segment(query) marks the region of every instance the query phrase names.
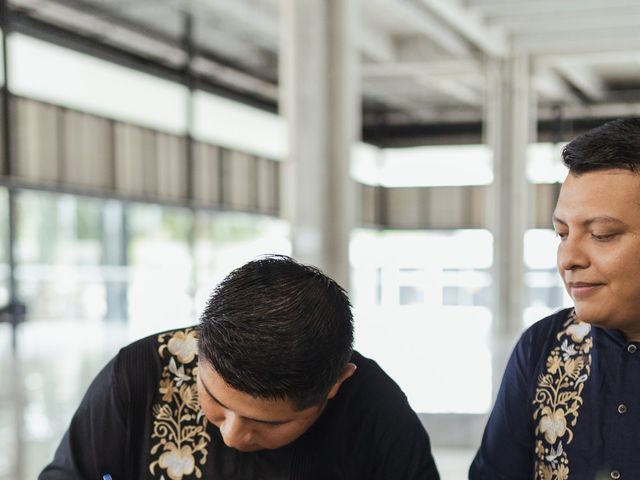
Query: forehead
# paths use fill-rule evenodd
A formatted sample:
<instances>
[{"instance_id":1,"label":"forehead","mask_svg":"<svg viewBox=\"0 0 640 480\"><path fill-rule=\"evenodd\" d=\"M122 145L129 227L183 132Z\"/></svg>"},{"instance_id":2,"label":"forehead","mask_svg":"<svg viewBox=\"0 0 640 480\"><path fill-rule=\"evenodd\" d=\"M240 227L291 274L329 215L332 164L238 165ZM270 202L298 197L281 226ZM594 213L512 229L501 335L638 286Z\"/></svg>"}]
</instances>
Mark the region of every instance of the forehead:
<instances>
[{"instance_id":1,"label":"forehead","mask_svg":"<svg viewBox=\"0 0 640 480\"><path fill-rule=\"evenodd\" d=\"M635 219L640 223L640 175L631 171L618 169L612 169L586 173L579 175L569 173L561 188L554 216L560 218L608 216L631 222Z\"/></svg>"},{"instance_id":2,"label":"forehead","mask_svg":"<svg viewBox=\"0 0 640 480\"><path fill-rule=\"evenodd\" d=\"M290 402L284 399L271 399L256 397L235 389L231 386L217 373L213 367L206 362L199 361L198 374L207 391L213 395L215 399L228 408L243 416L267 420L279 421L285 418L290 418L295 417L297 413Z\"/></svg>"}]
</instances>

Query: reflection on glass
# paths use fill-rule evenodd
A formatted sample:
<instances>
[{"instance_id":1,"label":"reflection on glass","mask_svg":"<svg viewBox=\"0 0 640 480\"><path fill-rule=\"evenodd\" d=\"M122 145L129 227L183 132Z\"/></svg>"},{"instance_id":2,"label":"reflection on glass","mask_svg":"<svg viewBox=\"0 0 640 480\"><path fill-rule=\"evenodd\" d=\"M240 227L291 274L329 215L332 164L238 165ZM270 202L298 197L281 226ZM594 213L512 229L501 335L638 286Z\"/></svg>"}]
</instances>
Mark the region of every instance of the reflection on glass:
<instances>
[{"instance_id":1,"label":"reflection on glass","mask_svg":"<svg viewBox=\"0 0 640 480\"><path fill-rule=\"evenodd\" d=\"M18 446L16 441L20 419L17 415L15 399L16 392L14 370L14 358L12 350L12 334L11 325L4 323L0 323L0 377L3 381L3 388L0 388L0 453L0 480L8 480L13 478L17 460ZM0 188L0 306L5 306L9 298L8 291L8 196L6 188Z\"/></svg>"},{"instance_id":2,"label":"reflection on glass","mask_svg":"<svg viewBox=\"0 0 640 480\"><path fill-rule=\"evenodd\" d=\"M16 421L16 414L14 401L15 389L14 385L13 358L11 344L11 326L8 324L0 324L0 376L3 380L4 385L0 392L0 449L3 453L0 457L0 480L8 480L13 477L17 455L16 433L17 428Z\"/></svg>"},{"instance_id":3,"label":"reflection on glass","mask_svg":"<svg viewBox=\"0 0 640 480\"><path fill-rule=\"evenodd\" d=\"M104 214L107 210L104 201L64 195L24 191L17 194L16 280L19 298L27 304L27 319L18 329L18 347L22 384L19 393L25 401L17 403L22 419L22 478L35 478L40 470L51 457L84 391L99 369L124 341L123 322L104 322L108 309L106 299L110 283L123 282L123 272L116 267L103 265L106 250L103 239L106 224Z\"/></svg>"},{"instance_id":4,"label":"reflection on glass","mask_svg":"<svg viewBox=\"0 0 640 480\"><path fill-rule=\"evenodd\" d=\"M492 318L488 303L491 285L490 269L492 262L492 235L486 230L471 230L407 232L397 231L377 232L362 230L352 234L350 253L352 272L352 293L356 322L356 349L377 360L401 386L415 410L427 413L483 413L489 410L491 399L491 357L488 341Z\"/></svg>"}]
</instances>

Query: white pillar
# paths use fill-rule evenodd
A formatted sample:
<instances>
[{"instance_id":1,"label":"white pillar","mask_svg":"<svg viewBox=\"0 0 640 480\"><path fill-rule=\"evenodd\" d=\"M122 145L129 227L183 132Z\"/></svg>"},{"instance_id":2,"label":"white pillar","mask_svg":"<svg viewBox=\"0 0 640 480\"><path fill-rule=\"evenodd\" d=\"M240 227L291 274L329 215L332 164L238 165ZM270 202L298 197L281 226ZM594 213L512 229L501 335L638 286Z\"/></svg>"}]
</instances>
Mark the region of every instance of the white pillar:
<instances>
[{"instance_id":1,"label":"white pillar","mask_svg":"<svg viewBox=\"0 0 640 480\"><path fill-rule=\"evenodd\" d=\"M350 160L353 144L360 136L360 80L356 39L359 16L359 2L355 0L281 0L280 89L280 109L288 124L289 134L289 156L283 164L281 205L283 217L290 221L292 232L293 255L301 261L318 266L345 288L349 289L349 262L348 253L350 233L355 223L356 205L355 185L350 176Z\"/></svg>"},{"instance_id":2,"label":"white pillar","mask_svg":"<svg viewBox=\"0 0 640 480\"><path fill-rule=\"evenodd\" d=\"M494 182L491 189L490 214L489 222L494 238L493 257L493 341L495 382L499 383L506 360L515 338L522 331L523 311L527 301L527 290L525 282L524 250L523 246L524 234L531 223L533 206L529 198L529 184L526 177L526 165L527 145L535 140L536 122L535 98L530 83L530 57L525 54L519 54L505 60L487 60L487 77L488 81L484 123L485 131L485 141L493 150Z\"/></svg>"}]
</instances>

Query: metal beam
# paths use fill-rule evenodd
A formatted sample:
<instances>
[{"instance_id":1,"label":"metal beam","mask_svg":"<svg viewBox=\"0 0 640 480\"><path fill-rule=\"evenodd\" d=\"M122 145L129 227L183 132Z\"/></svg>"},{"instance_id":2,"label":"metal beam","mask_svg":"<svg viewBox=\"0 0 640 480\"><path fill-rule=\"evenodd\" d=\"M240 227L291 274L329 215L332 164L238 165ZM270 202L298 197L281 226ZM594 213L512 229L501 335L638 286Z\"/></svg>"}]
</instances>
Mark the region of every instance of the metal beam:
<instances>
[{"instance_id":1,"label":"metal beam","mask_svg":"<svg viewBox=\"0 0 640 480\"><path fill-rule=\"evenodd\" d=\"M470 76L482 76L483 72L481 64L474 60L443 60L441 61L409 62L403 62L389 63L380 65L376 64L371 64L363 65L361 69L364 79L385 78L391 78L435 76L454 79L461 78L467 78Z\"/></svg>"},{"instance_id":2,"label":"metal beam","mask_svg":"<svg viewBox=\"0 0 640 480\"><path fill-rule=\"evenodd\" d=\"M258 37L265 48L274 51L278 50L279 34L278 21L277 17L268 13L263 9L256 8L256 5L250 5L244 0L191 0L200 14L209 19L215 18L217 22L221 20L231 22L241 27L241 31Z\"/></svg>"},{"instance_id":3,"label":"metal beam","mask_svg":"<svg viewBox=\"0 0 640 480\"><path fill-rule=\"evenodd\" d=\"M423 10L405 1L399 0L368 0L369 7L375 10L376 15L385 16L396 18L400 24L404 25L406 29L412 29L417 33L426 37L445 50L449 54L460 56L470 56L470 50L469 45L456 33L436 19L429 15Z\"/></svg>"},{"instance_id":4,"label":"metal beam","mask_svg":"<svg viewBox=\"0 0 640 480\"><path fill-rule=\"evenodd\" d=\"M567 15L560 15L555 11L551 11L536 13L523 13L511 16L490 17L486 20L490 24L508 31L513 31L519 34L530 33L543 33L553 31L575 31L607 28L612 29L630 27L638 28L640 24L640 3L634 8L611 8L599 10L591 10L586 12L578 10L570 12L570 21L567 21Z\"/></svg>"},{"instance_id":5,"label":"metal beam","mask_svg":"<svg viewBox=\"0 0 640 480\"><path fill-rule=\"evenodd\" d=\"M492 57L496 57L501 58L506 56L509 50L507 42L504 33L494 28L489 27L483 23L482 19L462 7L457 0L420 0L426 7L441 18L458 32L486 54Z\"/></svg>"},{"instance_id":6,"label":"metal beam","mask_svg":"<svg viewBox=\"0 0 640 480\"><path fill-rule=\"evenodd\" d=\"M363 141L381 147L401 147L430 144L452 145L457 144L476 144L481 142L481 135L483 127L482 121L478 118L448 122L422 122L387 124L377 123L365 124L363 130ZM538 141L569 141L577 134L585 132L615 118L632 118L640 116L640 103L626 103L589 106L575 104L562 107L562 118L568 127L565 132L567 136L557 139L557 110L549 107L539 107L539 118L537 123Z\"/></svg>"},{"instance_id":7,"label":"metal beam","mask_svg":"<svg viewBox=\"0 0 640 480\"><path fill-rule=\"evenodd\" d=\"M540 94L550 100L564 104L568 102L578 102L579 100L575 94L569 87L566 80L562 77L554 70L549 67L544 69L538 69L533 76L532 81L533 88Z\"/></svg>"},{"instance_id":8,"label":"metal beam","mask_svg":"<svg viewBox=\"0 0 640 480\"><path fill-rule=\"evenodd\" d=\"M542 13L552 14L560 18L566 18L562 14L577 14L581 12L594 11L600 11L604 13L613 8L637 8L638 4L637 0L565 0L561 1L553 0L523 0L519 1L507 0L467 0L466 5L469 12L483 16L498 17L520 15L524 16Z\"/></svg>"},{"instance_id":9,"label":"metal beam","mask_svg":"<svg viewBox=\"0 0 640 480\"><path fill-rule=\"evenodd\" d=\"M640 51L634 50L627 51L585 52L579 52L554 55L541 55L536 58L536 65L541 65L546 67L560 63L567 65L594 65L605 66L610 65L612 66L621 64L638 65L640 68Z\"/></svg>"},{"instance_id":10,"label":"metal beam","mask_svg":"<svg viewBox=\"0 0 640 480\"><path fill-rule=\"evenodd\" d=\"M360 34L358 44L359 49L365 56L374 61L382 63L393 62L396 58L396 53L394 44L391 36L379 30L375 29L368 25L360 23Z\"/></svg>"},{"instance_id":11,"label":"metal beam","mask_svg":"<svg viewBox=\"0 0 640 480\"><path fill-rule=\"evenodd\" d=\"M606 97L606 88L603 80L599 77L591 70L586 66L568 65L558 62L555 65L556 70L588 98L594 101L603 101Z\"/></svg>"},{"instance_id":12,"label":"metal beam","mask_svg":"<svg viewBox=\"0 0 640 480\"><path fill-rule=\"evenodd\" d=\"M11 12L13 30L46 41L124 66L179 83L185 84L183 65L172 67L115 46L104 43L89 35L71 31L34 18L22 12ZM197 80L197 88L201 90L231 99L271 112L277 112L277 101L273 98L267 98L252 91L243 90L235 85L226 84L211 77L205 78L200 76ZM253 72L249 72L239 68L234 64L226 63L226 59L218 58L207 53L206 57L209 61L217 63L231 70L236 70L244 75L253 76Z\"/></svg>"},{"instance_id":13,"label":"metal beam","mask_svg":"<svg viewBox=\"0 0 640 480\"><path fill-rule=\"evenodd\" d=\"M549 32L538 34L513 34L512 39L512 48L516 51L526 51L536 55L552 55L586 53L605 52L634 51L640 50L640 36L638 26L624 28L612 29L605 27L585 31Z\"/></svg>"},{"instance_id":14,"label":"metal beam","mask_svg":"<svg viewBox=\"0 0 640 480\"><path fill-rule=\"evenodd\" d=\"M462 103L478 107L482 106L484 97L481 93L462 83L458 82L431 76L424 76L418 79L419 83L429 87L433 88L454 98Z\"/></svg>"}]
</instances>

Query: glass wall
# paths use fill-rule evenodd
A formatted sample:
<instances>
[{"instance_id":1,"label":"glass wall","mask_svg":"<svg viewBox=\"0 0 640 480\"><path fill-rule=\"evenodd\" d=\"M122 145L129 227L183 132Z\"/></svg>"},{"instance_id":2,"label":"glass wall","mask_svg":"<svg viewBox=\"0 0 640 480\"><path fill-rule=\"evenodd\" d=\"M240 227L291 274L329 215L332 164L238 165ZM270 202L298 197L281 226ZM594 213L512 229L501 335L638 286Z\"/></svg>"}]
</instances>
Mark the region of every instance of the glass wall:
<instances>
[{"instance_id":1,"label":"glass wall","mask_svg":"<svg viewBox=\"0 0 640 480\"><path fill-rule=\"evenodd\" d=\"M556 267L556 255L559 239L553 230L547 229L533 229L526 232L524 242L524 258L526 269L526 276L525 280L528 290L529 303L524 311L523 318L526 327L558 310L572 305L572 301L565 289Z\"/></svg>"},{"instance_id":2,"label":"glass wall","mask_svg":"<svg viewBox=\"0 0 640 480\"><path fill-rule=\"evenodd\" d=\"M0 391L0 452L0 479L14 478L12 469L19 452L22 478L34 478L51 455L90 380L121 345L154 332L194 323L213 287L232 269L263 253L291 253L288 223L270 217L232 212L209 212L173 207L21 190L17 195L17 284L19 297L28 306L27 321L18 329L18 364L11 362L11 329L0 323L0 378L20 378L20 384ZM492 235L486 230L414 231L357 231L353 233L351 245L352 293L356 323L356 347L364 354L375 358L401 386L418 412L429 413L486 414L491 406L493 378L490 338L493 317L489 305L491 293ZM287 129L280 118L200 92L193 94L193 119L187 118L188 89L181 86L15 33L9 43L12 93L182 136L191 124L194 139L274 158L286 157ZM490 150L481 145L379 150L370 148L353 163L353 175L363 183L388 187L419 186L488 185L493 181ZM524 313L525 325L568 303L555 270L555 238L550 230L530 230L524 238L530 304ZM528 172L531 182L558 182L564 172L558 161L558 144L532 146ZM6 191L0 189L0 306L7 302ZM262 134L247 137L247 124Z\"/></svg>"},{"instance_id":3,"label":"glass wall","mask_svg":"<svg viewBox=\"0 0 640 480\"><path fill-rule=\"evenodd\" d=\"M12 344L12 329L10 323L0 323L0 377L5 385L0 390L0 449L3 453L0 457L0 480L10 480L14 474L14 466L17 459L18 449L17 435L20 419L17 410L16 394L17 390L16 386L17 380L15 369L16 365ZM5 306L9 297L8 288L8 207L8 193L6 188L0 188L0 306Z\"/></svg>"},{"instance_id":4,"label":"glass wall","mask_svg":"<svg viewBox=\"0 0 640 480\"><path fill-rule=\"evenodd\" d=\"M115 280L111 267L103 265L105 250L103 246L105 201L59 194L23 191L17 194L16 276L18 296L27 306L27 319L18 329L18 350L21 385L17 392L24 399L19 405L22 421L21 430L22 444L21 465L23 478L35 478L58 441L89 382L105 362L125 339L120 323L106 324L108 283Z\"/></svg>"},{"instance_id":5,"label":"glass wall","mask_svg":"<svg viewBox=\"0 0 640 480\"><path fill-rule=\"evenodd\" d=\"M287 223L278 219L251 214L198 212L187 209L145 204L124 204L118 201L21 190L17 195L16 278L19 298L27 304L27 319L18 329L18 365L11 361L11 326L0 323L0 375L9 382L18 377L19 382L0 391L0 445L5 453L0 458L0 479L14 479L17 454L22 478L34 478L50 458L90 381L121 346L148 334L193 323L215 284L232 269L258 255L270 253L290 253ZM3 276L0 280L0 293L6 302L6 245L0 248ZM5 201L0 204L0 216L6 216L6 192L0 191ZM6 218L0 224L6 233Z\"/></svg>"},{"instance_id":6,"label":"glass wall","mask_svg":"<svg viewBox=\"0 0 640 480\"><path fill-rule=\"evenodd\" d=\"M486 413L490 407L492 382L491 359L489 340L492 318L489 302L491 285L492 235L486 230L421 231L392 231L380 232L361 230L352 235L351 250L353 299L356 322L356 349L373 358L399 383L416 411L426 413Z\"/></svg>"},{"instance_id":7,"label":"glass wall","mask_svg":"<svg viewBox=\"0 0 640 480\"><path fill-rule=\"evenodd\" d=\"M556 255L559 239L551 227L551 215L549 215L548 223L550 228L536 229L530 229L525 233L524 242L525 283L528 291L528 303L523 312L523 326L526 327L560 309L571 306L572 302L563 285L556 266ZM558 143L540 143L530 145L528 149L527 168L527 179L534 184L543 184L562 183L567 173L567 169L562 163L561 151L564 144Z\"/></svg>"},{"instance_id":8,"label":"glass wall","mask_svg":"<svg viewBox=\"0 0 640 480\"><path fill-rule=\"evenodd\" d=\"M9 69L9 78L11 89L14 94L90 113L176 134L185 134L187 127L187 115L186 104L189 89L181 85L127 68L81 53L14 32L8 37Z\"/></svg>"},{"instance_id":9,"label":"glass wall","mask_svg":"<svg viewBox=\"0 0 640 480\"><path fill-rule=\"evenodd\" d=\"M193 290L193 262L191 252L191 240L193 228L193 212L187 209L147 205L135 204L130 206L127 213L129 279L128 295L129 337L139 338L156 332L187 325L193 322L193 307L191 299Z\"/></svg>"}]
</instances>

